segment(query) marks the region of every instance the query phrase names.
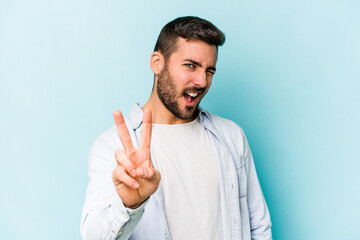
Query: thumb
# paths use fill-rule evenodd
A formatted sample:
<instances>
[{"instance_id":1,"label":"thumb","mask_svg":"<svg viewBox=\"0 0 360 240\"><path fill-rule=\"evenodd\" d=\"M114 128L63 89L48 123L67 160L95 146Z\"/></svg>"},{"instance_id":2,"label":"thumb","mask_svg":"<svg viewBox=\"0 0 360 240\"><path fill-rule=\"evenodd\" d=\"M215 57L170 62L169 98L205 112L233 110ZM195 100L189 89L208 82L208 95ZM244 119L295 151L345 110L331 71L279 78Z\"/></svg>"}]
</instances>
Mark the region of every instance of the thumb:
<instances>
[{"instance_id":1,"label":"thumb","mask_svg":"<svg viewBox=\"0 0 360 240\"><path fill-rule=\"evenodd\" d=\"M144 179L155 182L159 182L161 178L161 174L160 173L157 169L151 167L147 167L141 166L137 168L137 176Z\"/></svg>"}]
</instances>

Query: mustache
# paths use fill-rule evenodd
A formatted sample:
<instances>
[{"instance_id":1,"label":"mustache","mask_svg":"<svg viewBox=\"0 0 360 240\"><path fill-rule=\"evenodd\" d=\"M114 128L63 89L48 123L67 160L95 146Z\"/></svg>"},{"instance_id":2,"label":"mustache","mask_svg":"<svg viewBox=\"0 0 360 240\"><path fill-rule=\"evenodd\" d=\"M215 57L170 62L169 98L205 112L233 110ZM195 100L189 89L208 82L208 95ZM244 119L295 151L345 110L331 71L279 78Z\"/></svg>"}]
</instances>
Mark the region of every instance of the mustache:
<instances>
[{"instance_id":1,"label":"mustache","mask_svg":"<svg viewBox=\"0 0 360 240\"><path fill-rule=\"evenodd\" d=\"M201 94L205 92L205 88L190 87L189 88L185 88L183 91L183 95L184 94L187 92L197 92Z\"/></svg>"}]
</instances>

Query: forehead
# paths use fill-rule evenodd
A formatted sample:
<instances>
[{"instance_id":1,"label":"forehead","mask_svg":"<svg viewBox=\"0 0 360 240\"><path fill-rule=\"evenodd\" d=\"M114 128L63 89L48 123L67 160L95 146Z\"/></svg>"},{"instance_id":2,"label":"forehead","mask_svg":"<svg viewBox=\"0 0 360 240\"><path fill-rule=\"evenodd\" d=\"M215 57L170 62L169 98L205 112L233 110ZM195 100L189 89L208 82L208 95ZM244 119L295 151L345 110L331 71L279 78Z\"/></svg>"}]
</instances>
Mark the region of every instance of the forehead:
<instances>
[{"instance_id":1,"label":"forehead","mask_svg":"<svg viewBox=\"0 0 360 240\"><path fill-rule=\"evenodd\" d=\"M208 66L215 66L217 59L217 49L215 45L211 45L207 43L200 40L189 40L182 38L178 38L177 43L176 41L177 46L176 51L171 55L169 60L172 62L177 62L182 61L187 59L191 59Z\"/></svg>"}]
</instances>

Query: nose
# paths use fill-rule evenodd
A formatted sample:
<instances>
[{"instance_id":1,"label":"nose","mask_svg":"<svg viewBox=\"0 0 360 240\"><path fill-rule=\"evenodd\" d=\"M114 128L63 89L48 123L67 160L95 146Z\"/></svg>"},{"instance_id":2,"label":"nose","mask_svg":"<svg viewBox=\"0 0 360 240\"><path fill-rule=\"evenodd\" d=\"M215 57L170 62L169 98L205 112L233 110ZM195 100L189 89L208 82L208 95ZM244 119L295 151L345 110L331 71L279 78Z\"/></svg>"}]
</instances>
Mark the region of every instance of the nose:
<instances>
[{"instance_id":1,"label":"nose","mask_svg":"<svg viewBox=\"0 0 360 240\"><path fill-rule=\"evenodd\" d=\"M206 71L198 71L196 74L196 75L193 82L196 86L203 88L205 88L207 85L207 76Z\"/></svg>"}]
</instances>

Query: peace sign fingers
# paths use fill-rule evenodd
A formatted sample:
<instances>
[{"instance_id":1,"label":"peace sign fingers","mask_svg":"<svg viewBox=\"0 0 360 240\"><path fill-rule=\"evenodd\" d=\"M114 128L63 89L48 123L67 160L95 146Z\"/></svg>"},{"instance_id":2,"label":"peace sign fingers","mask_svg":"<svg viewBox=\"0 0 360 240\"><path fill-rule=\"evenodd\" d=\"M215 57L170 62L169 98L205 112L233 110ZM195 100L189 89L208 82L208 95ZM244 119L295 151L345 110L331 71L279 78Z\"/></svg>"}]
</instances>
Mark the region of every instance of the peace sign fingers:
<instances>
[{"instance_id":1,"label":"peace sign fingers","mask_svg":"<svg viewBox=\"0 0 360 240\"><path fill-rule=\"evenodd\" d=\"M124 147L125 152L128 154L132 153L134 151L134 147L132 143L130 135L127 128L122 114L119 110L115 110L113 113L114 120L116 124L118 131L119 136L122 143Z\"/></svg>"},{"instance_id":2,"label":"peace sign fingers","mask_svg":"<svg viewBox=\"0 0 360 240\"><path fill-rule=\"evenodd\" d=\"M152 127L152 119L151 110L147 109L144 109L140 145L135 148L133 144L122 114L119 110L114 110L113 115L124 150L118 149L115 153L115 157L118 164L113 173L113 179L117 192L124 204L124 205L132 208L136 208L142 204L147 198L155 192L159 185L161 177L160 172L154 168L151 159L150 147Z\"/></svg>"}]
</instances>

